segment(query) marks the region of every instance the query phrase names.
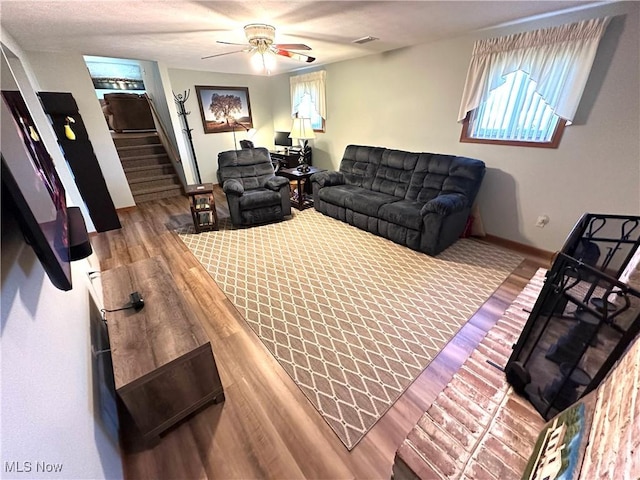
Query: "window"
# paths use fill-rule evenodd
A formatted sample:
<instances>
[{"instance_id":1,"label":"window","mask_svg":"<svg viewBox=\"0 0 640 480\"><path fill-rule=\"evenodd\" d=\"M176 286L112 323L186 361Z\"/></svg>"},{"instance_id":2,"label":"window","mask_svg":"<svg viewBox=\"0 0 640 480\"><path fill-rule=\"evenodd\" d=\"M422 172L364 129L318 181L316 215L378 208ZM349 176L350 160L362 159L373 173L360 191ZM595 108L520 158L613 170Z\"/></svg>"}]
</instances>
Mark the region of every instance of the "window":
<instances>
[{"instance_id":1,"label":"window","mask_svg":"<svg viewBox=\"0 0 640 480\"><path fill-rule=\"evenodd\" d=\"M522 71L518 70L507 75L503 85L493 90L482 104L467 115L463 127L461 141L466 142L506 144L525 146L549 147L554 148L558 146L566 122L553 112L553 110L536 91L536 82L530 79L529 75Z\"/></svg>"},{"instance_id":2,"label":"window","mask_svg":"<svg viewBox=\"0 0 640 480\"><path fill-rule=\"evenodd\" d=\"M610 20L605 17L502 37L479 40L474 45L457 121L463 122L461 142L493 143L530 146L557 147L565 125L571 123L577 109L594 60L599 43Z\"/></svg>"},{"instance_id":3,"label":"window","mask_svg":"<svg viewBox=\"0 0 640 480\"><path fill-rule=\"evenodd\" d=\"M318 113L315 105L311 99L311 94L305 93L302 97L300 102L296 111L296 116L304 118L310 118L312 127L314 131L319 132L317 131L324 132L324 120L320 114Z\"/></svg>"},{"instance_id":4,"label":"window","mask_svg":"<svg viewBox=\"0 0 640 480\"><path fill-rule=\"evenodd\" d=\"M308 74L290 77L292 117L310 118L314 131L319 132L324 132L325 128L326 111L325 90L326 71L315 72Z\"/></svg>"},{"instance_id":5,"label":"window","mask_svg":"<svg viewBox=\"0 0 640 480\"><path fill-rule=\"evenodd\" d=\"M133 60L107 58L105 57L84 56L85 63L89 71L98 98L102 99L105 93L109 93L125 91L135 91L132 93L141 94L146 93L142 74L142 70L138 62Z\"/></svg>"}]
</instances>

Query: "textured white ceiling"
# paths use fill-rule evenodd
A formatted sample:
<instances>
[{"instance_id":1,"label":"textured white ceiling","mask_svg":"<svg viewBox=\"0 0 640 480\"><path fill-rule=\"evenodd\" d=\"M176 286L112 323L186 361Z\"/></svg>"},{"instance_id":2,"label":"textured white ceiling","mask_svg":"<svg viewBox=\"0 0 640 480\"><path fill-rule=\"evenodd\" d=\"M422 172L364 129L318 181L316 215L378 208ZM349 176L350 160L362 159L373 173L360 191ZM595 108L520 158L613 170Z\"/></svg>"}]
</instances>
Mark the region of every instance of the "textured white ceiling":
<instances>
[{"instance_id":1,"label":"textured white ceiling","mask_svg":"<svg viewBox=\"0 0 640 480\"><path fill-rule=\"evenodd\" d=\"M237 53L204 60L200 57L238 50L243 47L216 44L217 40L245 43L243 26L249 23L263 22L276 26L276 43L305 43L313 49L309 54L317 58L315 63L305 64L279 56L274 74L357 57L369 54L461 35L472 31L539 15L548 14L601 2L575 1L325 1L321 2L205 1L148 0L144 1L98 0L0 0L0 24L25 50L74 52L89 55L159 61L170 67L230 73L252 74L247 53ZM367 35L378 37L378 41L360 45L351 42Z\"/></svg>"}]
</instances>

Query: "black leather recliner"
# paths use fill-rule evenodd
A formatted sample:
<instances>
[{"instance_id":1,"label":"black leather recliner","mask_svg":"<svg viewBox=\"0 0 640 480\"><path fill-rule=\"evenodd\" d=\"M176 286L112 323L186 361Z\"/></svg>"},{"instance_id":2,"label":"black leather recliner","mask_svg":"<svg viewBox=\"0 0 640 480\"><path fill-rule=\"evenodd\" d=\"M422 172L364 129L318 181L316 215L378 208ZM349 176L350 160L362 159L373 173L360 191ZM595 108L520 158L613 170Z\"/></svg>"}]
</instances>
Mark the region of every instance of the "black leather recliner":
<instances>
[{"instance_id":1,"label":"black leather recliner","mask_svg":"<svg viewBox=\"0 0 640 480\"><path fill-rule=\"evenodd\" d=\"M285 216L291 216L290 190L289 182L286 178L275 175L268 149L260 147L256 148L220 152L218 156L218 179L223 188L228 202L231 221L234 226L247 226L267 223L283 220Z\"/></svg>"}]
</instances>

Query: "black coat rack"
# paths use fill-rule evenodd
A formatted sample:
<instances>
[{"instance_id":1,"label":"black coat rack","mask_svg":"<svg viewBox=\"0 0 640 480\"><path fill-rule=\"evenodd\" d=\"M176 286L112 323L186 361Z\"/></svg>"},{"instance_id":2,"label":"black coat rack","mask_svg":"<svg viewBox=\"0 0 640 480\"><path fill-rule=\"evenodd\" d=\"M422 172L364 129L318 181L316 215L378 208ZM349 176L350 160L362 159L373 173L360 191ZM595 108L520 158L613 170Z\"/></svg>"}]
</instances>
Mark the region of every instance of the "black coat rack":
<instances>
[{"instance_id":1,"label":"black coat rack","mask_svg":"<svg viewBox=\"0 0 640 480\"><path fill-rule=\"evenodd\" d=\"M196 172L197 182L202 183L197 160L191 132L192 130L189 126L187 116L192 112L186 111L185 107L185 103L188 99L190 94L190 90L186 90L183 94L178 94L177 96L174 92L174 100L178 106L178 115L183 118L185 128L183 130L186 134L188 139L194 163Z\"/></svg>"}]
</instances>

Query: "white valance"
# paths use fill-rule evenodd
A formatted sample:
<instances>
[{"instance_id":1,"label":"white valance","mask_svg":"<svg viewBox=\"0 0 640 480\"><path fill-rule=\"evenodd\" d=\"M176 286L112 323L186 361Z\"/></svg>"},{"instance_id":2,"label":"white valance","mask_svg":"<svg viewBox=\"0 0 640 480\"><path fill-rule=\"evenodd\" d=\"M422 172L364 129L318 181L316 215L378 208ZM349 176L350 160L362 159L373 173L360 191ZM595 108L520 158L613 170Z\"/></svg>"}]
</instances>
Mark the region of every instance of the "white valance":
<instances>
[{"instance_id":1,"label":"white valance","mask_svg":"<svg viewBox=\"0 0 640 480\"><path fill-rule=\"evenodd\" d=\"M480 40L475 43L464 89L458 117L459 122L463 121L467 114L485 101L491 91L504 83L504 76L519 70L525 71L536 84L536 90L557 115L564 119L571 121L575 114L592 66L599 43L611 17L605 17L502 37Z\"/></svg>"},{"instance_id":2,"label":"white valance","mask_svg":"<svg viewBox=\"0 0 640 480\"><path fill-rule=\"evenodd\" d=\"M295 117L304 96L308 94L319 115L326 120L326 98L325 93L326 71L323 70L302 75L290 77L290 84L292 104L292 117Z\"/></svg>"}]
</instances>

